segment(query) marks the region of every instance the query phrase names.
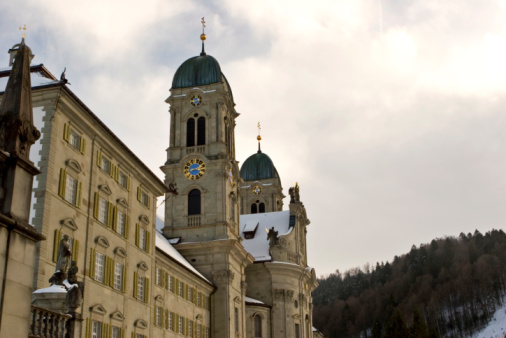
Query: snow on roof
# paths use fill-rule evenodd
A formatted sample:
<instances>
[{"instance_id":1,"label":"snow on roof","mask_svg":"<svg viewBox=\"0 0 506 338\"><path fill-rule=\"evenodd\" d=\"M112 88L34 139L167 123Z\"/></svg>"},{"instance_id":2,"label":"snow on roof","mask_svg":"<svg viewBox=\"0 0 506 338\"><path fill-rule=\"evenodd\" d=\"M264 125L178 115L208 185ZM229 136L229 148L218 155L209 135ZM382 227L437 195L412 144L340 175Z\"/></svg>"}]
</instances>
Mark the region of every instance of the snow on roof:
<instances>
[{"instance_id":1,"label":"snow on roof","mask_svg":"<svg viewBox=\"0 0 506 338\"><path fill-rule=\"evenodd\" d=\"M156 247L173 259L206 281L213 284L207 279L199 272L179 253L159 231L156 231Z\"/></svg>"},{"instance_id":2,"label":"snow on roof","mask_svg":"<svg viewBox=\"0 0 506 338\"><path fill-rule=\"evenodd\" d=\"M249 297L245 297L245 302L251 303L262 304L266 304L263 302Z\"/></svg>"},{"instance_id":3,"label":"snow on roof","mask_svg":"<svg viewBox=\"0 0 506 338\"><path fill-rule=\"evenodd\" d=\"M33 292L34 294L53 293L67 293L67 291L63 285L53 285L47 288L39 289Z\"/></svg>"},{"instance_id":4,"label":"snow on roof","mask_svg":"<svg viewBox=\"0 0 506 338\"><path fill-rule=\"evenodd\" d=\"M246 223L243 229L243 232L250 232L255 231L255 230L259 224L260 223L256 220L252 220L254 221L248 222Z\"/></svg>"},{"instance_id":5,"label":"snow on roof","mask_svg":"<svg viewBox=\"0 0 506 338\"><path fill-rule=\"evenodd\" d=\"M290 232L289 221L290 212L287 210L278 212L262 213L243 215L240 216L241 234L244 240L242 243L247 252L251 254L255 259L257 261L267 261L271 259L269 252L269 242L267 238L267 231L274 227L275 231L278 231L278 236L285 235ZM258 225L254 238L248 239L244 239L243 233L245 231L249 231L245 228L256 222Z\"/></svg>"}]
</instances>

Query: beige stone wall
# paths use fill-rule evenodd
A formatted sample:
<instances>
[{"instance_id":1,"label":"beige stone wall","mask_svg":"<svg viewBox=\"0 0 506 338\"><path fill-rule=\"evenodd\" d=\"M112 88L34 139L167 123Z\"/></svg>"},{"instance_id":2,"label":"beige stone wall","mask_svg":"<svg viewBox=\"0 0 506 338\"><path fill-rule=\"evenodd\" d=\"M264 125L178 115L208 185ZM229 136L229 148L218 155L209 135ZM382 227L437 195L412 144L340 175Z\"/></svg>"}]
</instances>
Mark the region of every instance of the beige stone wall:
<instances>
[{"instance_id":1,"label":"beige stone wall","mask_svg":"<svg viewBox=\"0 0 506 338\"><path fill-rule=\"evenodd\" d=\"M246 327L247 325L246 337L259 338L271 337L271 312L268 306L257 305L251 304L246 304ZM260 335L255 334L255 320L260 320ZM258 315L259 319L254 318Z\"/></svg>"},{"instance_id":2,"label":"beige stone wall","mask_svg":"<svg viewBox=\"0 0 506 338\"><path fill-rule=\"evenodd\" d=\"M254 203L265 203L265 212L283 211L283 200L284 196L282 192L282 187L277 178L272 178L270 179L266 179L254 181L244 181L240 188L241 200L241 214L251 214L251 205ZM257 186L260 188L260 193L256 194L254 191Z\"/></svg>"}]
</instances>

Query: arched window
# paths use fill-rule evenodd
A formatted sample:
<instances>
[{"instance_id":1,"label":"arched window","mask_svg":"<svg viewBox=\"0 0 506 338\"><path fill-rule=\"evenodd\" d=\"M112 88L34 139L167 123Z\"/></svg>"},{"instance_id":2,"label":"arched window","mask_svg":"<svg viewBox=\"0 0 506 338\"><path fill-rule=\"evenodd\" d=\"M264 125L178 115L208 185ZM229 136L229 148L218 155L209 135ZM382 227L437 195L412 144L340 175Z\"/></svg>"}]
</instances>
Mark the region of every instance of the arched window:
<instances>
[{"instance_id":1,"label":"arched window","mask_svg":"<svg viewBox=\"0 0 506 338\"><path fill-rule=\"evenodd\" d=\"M251 214L254 214L258 212L257 209L257 204L255 203L254 202L251 206Z\"/></svg>"},{"instance_id":2,"label":"arched window","mask_svg":"<svg viewBox=\"0 0 506 338\"><path fill-rule=\"evenodd\" d=\"M259 213L265 213L265 205L264 203L260 203L259 206Z\"/></svg>"},{"instance_id":3,"label":"arched window","mask_svg":"<svg viewBox=\"0 0 506 338\"><path fill-rule=\"evenodd\" d=\"M259 316L261 315L255 315L254 320L254 337L262 337L262 318Z\"/></svg>"},{"instance_id":4,"label":"arched window","mask_svg":"<svg viewBox=\"0 0 506 338\"><path fill-rule=\"evenodd\" d=\"M205 132L205 117L199 117L197 121L197 145L205 145L205 141L206 137Z\"/></svg>"},{"instance_id":5,"label":"arched window","mask_svg":"<svg viewBox=\"0 0 506 338\"><path fill-rule=\"evenodd\" d=\"M193 118L189 118L187 122L187 140L186 145L187 147L194 146L195 144L195 121Z\"/></svg>"},{"instance_id":6,"label":"arched window","mask_svg":"<svg viewBox=\"0 0 506 338\"><path fill-rule=\"evenodd\" d=\"M192 189L188 195L188 215L197 215L201 214L201 194L200 190L196 189Z\"/></svg>"}]
</instances>

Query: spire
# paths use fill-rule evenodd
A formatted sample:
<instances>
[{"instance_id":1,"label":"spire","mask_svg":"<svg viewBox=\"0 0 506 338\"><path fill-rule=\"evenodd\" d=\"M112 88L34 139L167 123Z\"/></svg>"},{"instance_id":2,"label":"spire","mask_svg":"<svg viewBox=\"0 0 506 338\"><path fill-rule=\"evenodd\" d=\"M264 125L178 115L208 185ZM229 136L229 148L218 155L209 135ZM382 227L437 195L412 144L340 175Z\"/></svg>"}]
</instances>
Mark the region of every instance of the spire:
<instances>
[{"instance_id":1,"label":"spire","mask_svg":"<svg viewBox=\"0 0 506 338\"><path fill-rule=\"evenodd\" d=\"M260 135L261 125L260 127L260 123L259 121L257 125L258 129L258 134L257 138L258 142L258 153L261 153L261 149L260 144L261 139L262 139Z\"/></svg>"},{"instance_id":2,"label":"spire","mask_svg":"<svg viewBox=\"0 0 506 338\"><path fill-rule=\"evenodd\" d=\"M24 37L20 44L13 47L14 61L0 107L0 149L4 150L12 156L19 156L29 161L29 153L31 145L40 137L40 132L33 126L33 115L31 91L30 68L30 61L33 56L29 47L25 45Z\"/></svg>"},{"instance_id":3,"label":"spire","mask_svg":"<svg viewBox=\"0 0 506 338\"><path fill-rule=\"evenodd\" d=\"M202 42L202 51L200 55L203 56L205 56L206 55L204 47L204 41L206 40L205 27L205 20L203 16L201 21L202 25L202 35L201 33L200 38Z\"/></svg>"}]
</instances>

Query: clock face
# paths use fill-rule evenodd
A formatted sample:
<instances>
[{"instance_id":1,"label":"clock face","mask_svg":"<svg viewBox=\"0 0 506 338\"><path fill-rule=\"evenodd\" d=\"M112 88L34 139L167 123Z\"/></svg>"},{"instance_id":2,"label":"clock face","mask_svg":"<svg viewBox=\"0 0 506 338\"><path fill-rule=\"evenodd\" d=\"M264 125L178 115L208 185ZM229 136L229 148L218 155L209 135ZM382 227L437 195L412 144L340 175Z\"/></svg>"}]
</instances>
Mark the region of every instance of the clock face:
<instances>
[{"instance_id":1,"label":"clock face","mask_svg":"<svg viewBox=\"0 0 506 338\"><path fill-rule=\"evenodd\" d=\"M194 180L200 178L205 172L206 168L205 164L202 160L198 159L192 159L186 163L184 169L184 173L187 178L191 180Z\"/></svg>"},{"instance_id":2,"label":"clock face","mask_svg":"<svg viewBox=\"0 0 506 338\"><path fill-rule=\"evenodd\" d=\"M191 99L190 101L193 106L197 106L201 103L201 99L202 100L200 96L196 95L194 95Z\"/></svg>"},{"instance_id":3,"label":"clock face","mask_svg":"<svg viewBox=\"0 0 506 338\"><path fill-rule=\"evenodd\" d=\"M253 189L253 193L257 195L261 193L261 187L257 186L256 185Z\"/></svg>"}]
</instances>

